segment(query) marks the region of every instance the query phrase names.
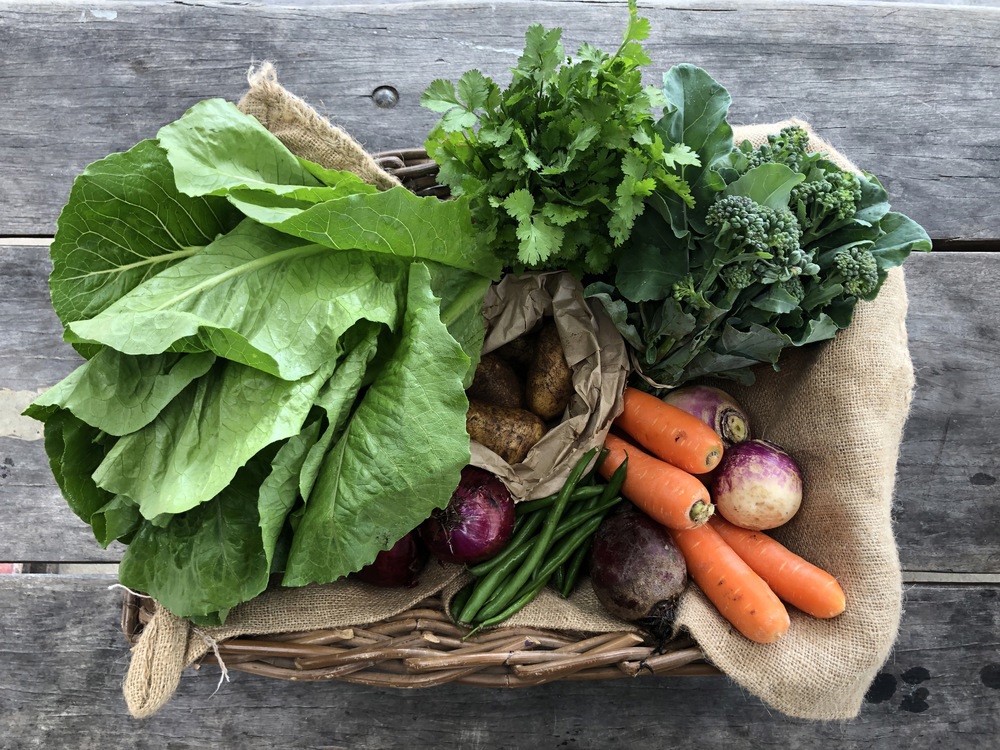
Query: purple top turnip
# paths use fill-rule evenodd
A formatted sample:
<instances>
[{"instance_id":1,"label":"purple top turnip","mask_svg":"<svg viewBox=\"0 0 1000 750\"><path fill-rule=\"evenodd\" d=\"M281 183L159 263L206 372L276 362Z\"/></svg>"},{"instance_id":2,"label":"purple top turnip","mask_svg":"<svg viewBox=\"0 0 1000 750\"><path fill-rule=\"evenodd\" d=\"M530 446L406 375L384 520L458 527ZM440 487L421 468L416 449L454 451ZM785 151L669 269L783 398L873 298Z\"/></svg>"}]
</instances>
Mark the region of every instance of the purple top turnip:
<instances>
[{"instance_id":1,"label":"purple top turnip","mask_svg":"<svg viewBox=\"0 0 1000 750\"><path fill-rule=\"evenodd\" d=\"M791 519L799 509L802 498L802 473L796 461L781 447L768 441L756 439L739 443L726 450L712 478L711 493L719 513L728 521L743 528L755 530L771 529L782 525Z\"/></svg>"},{"instance_id":2,"label":"purple top turnip","mask_svg":"<svg viewBox=\"0 0 1000 750\"><path fill-rule=\"evenodd\" d=\"M750 435L749 421L745 412L732 396L718 388L705 385L694 385L675 389L662 396L662 400L696 417L713 428L722 439L725 449L749 439Z\"/></svg>"}]
</instances>

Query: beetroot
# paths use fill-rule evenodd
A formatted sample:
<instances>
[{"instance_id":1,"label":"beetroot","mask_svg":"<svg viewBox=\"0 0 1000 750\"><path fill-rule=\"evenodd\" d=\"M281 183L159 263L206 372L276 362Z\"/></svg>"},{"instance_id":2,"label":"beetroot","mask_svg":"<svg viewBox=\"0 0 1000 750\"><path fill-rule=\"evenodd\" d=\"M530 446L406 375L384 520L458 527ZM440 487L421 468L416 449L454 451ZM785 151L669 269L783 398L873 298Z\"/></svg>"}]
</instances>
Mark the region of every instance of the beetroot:
<instances>
[{"instance_id":1,"label":"beetroot","mask_svg":"<svg viewBox=\"0 0 1000 750\"><path fill-rule=\"evenodd\" d=\"M610 613L623 619L639 623L659 637L668 638L672 629L676 603L687 584L687 568L683 556L675 546L666 529L630 504L606 518L594 534L590 555L590 578L597 598Z\"/></svg>"}]
</instances>

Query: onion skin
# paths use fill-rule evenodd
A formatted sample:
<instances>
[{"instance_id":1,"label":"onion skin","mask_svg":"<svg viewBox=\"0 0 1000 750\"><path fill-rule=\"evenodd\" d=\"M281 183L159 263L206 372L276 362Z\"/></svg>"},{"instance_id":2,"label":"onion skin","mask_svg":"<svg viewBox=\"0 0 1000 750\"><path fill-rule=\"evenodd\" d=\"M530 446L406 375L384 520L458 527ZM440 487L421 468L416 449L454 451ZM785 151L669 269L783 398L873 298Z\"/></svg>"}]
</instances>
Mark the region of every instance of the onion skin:
<instances>
[{"instance_id":1,"label":"onion skin","mask_svg":"<svg viewBox=\"0 0 1000 750\"><path fill-rule=\"evenodd\" d=\"M416 584L418 575L422 570L428 558L427 550L421 545L415 532L410 532L394 544L390 549L381 551L373 562L353 574L353 577L366 583L384 588L403 587L411 587Z\"/></svg>"},{"instance_id":2,"label":"onion skin","mask_svg":"<svg viewBox=\"0 0 1000 750\"><path fill-rule=\"evenodd\" d=\"M510 541L516 519L513 499L508 489L494 474L478 467L467 466L462 470L461 479L446 508L436 510L418 529L420 537L433 556L444 562L460 564L475 564L495 557Z\"/></svg>"},{"instance_id":3,"label":"onion skin","mask_svg":"<svg viewBox=\"0 0 1000 750\"><path fill-rule=\"evenodd\" d=\"M633 506L626 505L605 518L594 535L590 553L590 578L596 596L606 610L617 617L639 623L659 637L668 638L673 626L676 603L687 584L687 566L683 556L664 527Z\"/></svg>"},{"instance_id":4,"label":"onion skin","mask_svg":"<svg viewBox=\"0 0 1000 750\"><path fill-rule=\"evenodd\" d=\"M732 396L721 389L705 385L684 386L669 392L660 398L666 403L673 405L694 416L712 427L722 439L725 449L751 438L749 420L745 412Z\"/></svg>"},{"instance_id":5,"label":"onion skin","mask_svg":"<svg viewBox=\"0 0 1000 750\"><path fill-rule=\"evenodd\" d=\"M726 451L713 477L711 493L719 513L729 522L746 529L765 530L781 526L792 518L800 507L802 498L802 474L799 465L782 447L768 441L756 439L737 444Z\"/></svg>"}]
</instances>

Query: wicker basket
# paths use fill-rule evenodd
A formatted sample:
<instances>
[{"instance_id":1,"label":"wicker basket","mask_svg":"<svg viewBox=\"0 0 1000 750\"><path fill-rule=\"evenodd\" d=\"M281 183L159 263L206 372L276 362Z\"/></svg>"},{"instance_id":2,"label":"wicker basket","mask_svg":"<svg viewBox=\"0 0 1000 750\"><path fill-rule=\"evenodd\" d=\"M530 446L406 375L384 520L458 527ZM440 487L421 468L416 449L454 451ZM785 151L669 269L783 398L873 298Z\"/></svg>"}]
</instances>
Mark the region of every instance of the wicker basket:
<instances>
[{"instance_id":1,"label":"wicker basket","mask_svg":"<svg viewBox=\"0 0 1000 750\"><path fill-rule=\"evenodd\" d=\"M586 633L518 627L500 627L466 638L470 630L454 624L448 615L440 594L422 601L407 611L373 625L229 639L218 643L218 656L227 668L279 679L302 681L333 680L374 686L407 688L426 687L449 682L490 687L526 687L559 680L594 680L653 675L718 675L723 673L705 661L704 654L691 639L679 638L663 645L635 632ZM404 186L418 195L448 198L448 188L437 183L438 166L423 149L405 149L374 154L379 165L400 179ZM151 599L125 592L121 627L130 644L136 644L153 613ZM217 663L216 654L210 650L200 663Z\"/></svg>"}]
</instances>

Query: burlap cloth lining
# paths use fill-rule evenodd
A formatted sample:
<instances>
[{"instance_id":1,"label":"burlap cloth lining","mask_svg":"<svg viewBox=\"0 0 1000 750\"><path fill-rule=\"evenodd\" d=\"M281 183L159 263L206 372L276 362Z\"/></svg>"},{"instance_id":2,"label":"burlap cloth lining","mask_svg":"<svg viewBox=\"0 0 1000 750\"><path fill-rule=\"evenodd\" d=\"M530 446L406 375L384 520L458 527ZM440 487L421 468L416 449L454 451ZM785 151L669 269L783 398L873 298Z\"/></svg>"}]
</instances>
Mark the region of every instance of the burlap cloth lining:
<instances>
[{"instance_id":1,"label":"burlap cloth lining","mask_svg":"<svg viewBox=\"0 0 1000 750\"><path fill-rule=\"evenodd\" d=\"M787 715L811 719L850 719L858 714L866 690L895 642L901 611L901 574L892 526L891 509L898 452L914 382L905 327L907 302L902 269L892 270L877 300L858 305L853 325L829 343L783 353L780 373L761 368L754 387L729 388L749 412L755 435L783 444L802 465L805 479L804 503L794 520L774 533L783 543L837 576L847 594L847 611L834 620L818 620L791 610L792 625L778 644L754 645L729 626L693 584L682 598L677 622L696 639L710 661L746 690ZM454 591L464 576L460 568L431 563L414 590L379 590L354 581L271 591L234 609L222 628L195 628L159 606L133 651L123 693L133 717L151 716L171 698L184 668L208 653L213 642L239 635L302 631L372 623L403 611L427 596L443 590ZM313 137L318 126L333 127L279 85L269 65L250 77L251 89L239 106L256 115L298 154L328 167L368 169L374 164L346 134ZM604 613L585 580L569 601L546 591L509 623L586 632L629 630L633 627ZM737 129L737 142L745 138L757 143L791 121ZM852 166L828 144L814 137L814 145L848 168ZM351 155L329 158L330 149L346 149ZM371 174L373 184L385 185L393 180Z\"/></svg>"}]
</instances>

